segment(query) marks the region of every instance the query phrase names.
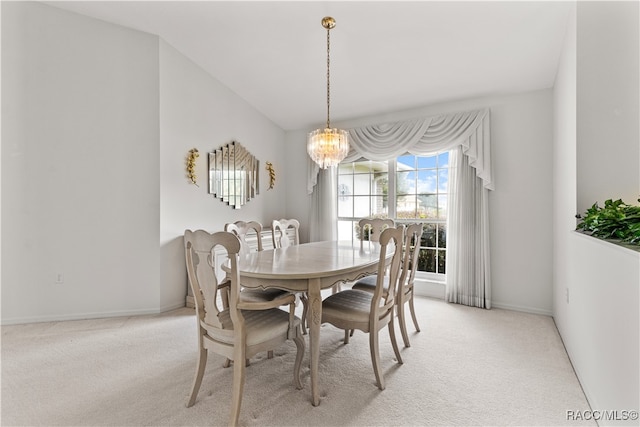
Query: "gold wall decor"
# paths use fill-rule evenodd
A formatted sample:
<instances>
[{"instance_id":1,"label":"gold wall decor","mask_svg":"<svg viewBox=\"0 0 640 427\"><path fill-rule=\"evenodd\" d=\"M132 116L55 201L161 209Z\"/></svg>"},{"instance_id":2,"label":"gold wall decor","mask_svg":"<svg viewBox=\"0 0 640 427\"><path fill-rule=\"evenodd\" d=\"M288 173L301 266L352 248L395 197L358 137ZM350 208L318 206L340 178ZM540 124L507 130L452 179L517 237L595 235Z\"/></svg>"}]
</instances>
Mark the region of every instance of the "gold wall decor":
<instances>
[{"instance_id":1,"label":"gold wall decor","mask_svg":"<svg viewBox=\"0 0 640 427\"><path fill-rule=\"evenodd\" d=\"M266 169L268 170L269 174L269 186L268 188L269 190L274 188L276 178L276 174L272 163L267 161L266 164Z\"/></svg>"},{"instance_id":2,"label":"gold wall decor","mask_svg":"<svg viewBox=\"0 0 640 427\"><path fill-rule=\"evenodd\" d=\"M242 205L259 195L259 161L239 143L234 141L209 153L209 193L227 203L235 209L240 209Z\"/></svg>"},{"instance_id":3,"label":"gold wall decor","mask_svg":"<svg viewBox=\"0 0 640 427\"><path fill-rule=\"evenodd\" d=\"M186 168L188 177L191 183L198 186L197 182L197 177L195 172L196 160L199 156L199 152L196 148L192 148L189 152L187 159L187 163Z\"/></svg>"}]
</instances>

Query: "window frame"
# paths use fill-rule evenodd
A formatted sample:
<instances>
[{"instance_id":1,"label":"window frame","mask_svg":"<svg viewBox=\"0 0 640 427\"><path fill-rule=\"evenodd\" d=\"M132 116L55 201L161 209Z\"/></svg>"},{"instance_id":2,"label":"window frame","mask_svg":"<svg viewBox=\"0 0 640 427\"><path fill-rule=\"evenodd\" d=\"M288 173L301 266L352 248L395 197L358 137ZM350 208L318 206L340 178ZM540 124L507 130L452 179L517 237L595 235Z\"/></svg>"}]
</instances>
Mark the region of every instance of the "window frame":
<instances>
[{"instance_id":1,"label":"window frame","mask_svg":"<svg viewBox=\"0 0 640 427\"><path fill-rule=\"evenodd\" d=\"M390 160L386 161L387 165L387 210L386 214L388 218L393 218L397 224L420 222L435 225L435 247L427 246L421 246L421 250L436 250L436 272L432 272L416 270L416 279L434 282L444 282L446 279L446 257L447 249L446 242L444 247L439 247L439 237L438 228L442 223L446 226L449 213L448 209L450 194L450 189L447 184L447 189L446 193L447 199L447 218L438 218L422 219L418 218L400 219L397 216L397 184L398 158L411 154L407 153ZM339 200L341 196L339 188L340 186L340 175L348 175L352 177L352 184L355 180L353 177L358 174L353 172L346 174L340 174L339 164L337 174L338 177L336 185L338 189L336 208L336 216L338 224L341 222L350 222L354 226L362 216L340 216ZM417 157L436 157L436 165L434 168L439 179L441 169L446 169L448 174L450 170L450 163L447 162L447 168L441 168L439 163L438 156L445 153L451 154L449 150L428 155L414 155ZM439 267L438 260L438 254L440 250L445 253L445 273L438 272ZM369 193L369 208L370 216L372 211L371 200L372 202L373 191L370 186ZM355 214L355 196L352 194L346 197L352 197L351 215ZM366 161L374 162L366 158L361 158L348 164L351 164ZM440 192L440 185L438 180L436 187L436 196L443 195ZM418 164L415 164L413 171L417 173L420 169ZM352 241L355 241L355 233L352 233ZM416 195L420 194L416 187L415 192ZM369 174L372 174L370 167ZM449 174L447 181L449 183Z\"/></svg>"}]
</instances>

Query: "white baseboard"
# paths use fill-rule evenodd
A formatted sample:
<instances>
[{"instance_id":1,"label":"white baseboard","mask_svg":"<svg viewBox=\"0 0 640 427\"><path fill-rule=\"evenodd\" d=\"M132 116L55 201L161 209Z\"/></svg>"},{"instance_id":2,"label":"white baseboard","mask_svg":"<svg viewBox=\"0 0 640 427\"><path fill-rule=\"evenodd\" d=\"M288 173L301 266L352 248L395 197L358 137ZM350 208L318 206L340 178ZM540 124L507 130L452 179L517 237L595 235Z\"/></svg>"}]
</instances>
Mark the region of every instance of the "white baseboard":
<instances>
[{"instance_id":1,"label":"white baseboard","mask_svg":"<svg viewBox=\"0 0 640 427\"><path fill-rule=\"evenodd\" d=\"M416 279L414 283L414 289L416 295L440 299L444 300L445 296L445 284L440 282L426 281L427 280Z\"/></svg>"},{"instance_id":2,"label":"white baseboard","mask_svg":"<svg viewBox=\"0 0 640 427\"><path fill-rule=\"evenodd\" d=\"M445 284L441 282L437 282L417 279L415 281L415 294L418 295L445 300ZM551 311L531 307L508 304L493 301L491 302L492 308L496 308L522 312L550 316L554 316Z\"/></svg>"},{"instance_id":3,"label":"white baseboard","mask_svg":"<svg viewBox=\"0 0 640 427\"><path fill-rule=\"evenodd\" d=\"M515 311L541 315L550 316L552 317L553 315L552 311L546 310L530 307L507 304L505 304L493 301L491 303L492 308L495 308Z\"/></svg>"},{"instance_id":4,"label":"white baseboard","mask_svg":"<svg viewBox=\"0 0 640 427\"><path fill-rule=\"evenodd\" d=\"M144 315L157 314L162 311L158 309L142 309L138 310L130 310L103 312L93 312L73 314L48 315L42 316L32 316L3 319L0 324L3 325L10 325L36 323L62 321L82 320L91 319L105 318L122 317ZM184 303L180 306L184 307Z\"/></svg>"}]
</instances>

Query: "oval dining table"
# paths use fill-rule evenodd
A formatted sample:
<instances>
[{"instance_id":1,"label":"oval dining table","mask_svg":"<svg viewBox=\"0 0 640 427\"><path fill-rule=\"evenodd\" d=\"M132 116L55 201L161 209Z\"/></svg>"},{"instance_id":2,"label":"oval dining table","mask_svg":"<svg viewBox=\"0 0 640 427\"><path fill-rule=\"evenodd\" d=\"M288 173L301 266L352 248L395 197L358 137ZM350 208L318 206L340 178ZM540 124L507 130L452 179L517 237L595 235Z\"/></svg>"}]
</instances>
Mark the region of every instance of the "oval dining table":
<instances>
[{"instance_id":1,"label":"oval dining table","mask_svg":"<svg viewBox=\"0 0 640 427\"><path fill-rule=\"evenodd\" d=\"M310 360L312 403L316 407L320 402L318 387L319 338L322 315L322 303L321 290L330 288L339 283L356 280L367 275L376 273L379 260L379 253L374 245L365 244L361 250L360 242L340 241L322 241L302 244L251 253L239 259L238 267L242 286L249 288L276 288L294 292L307 292L308 306L307 320L309 325Z\"/></svg>"}]
</instances>

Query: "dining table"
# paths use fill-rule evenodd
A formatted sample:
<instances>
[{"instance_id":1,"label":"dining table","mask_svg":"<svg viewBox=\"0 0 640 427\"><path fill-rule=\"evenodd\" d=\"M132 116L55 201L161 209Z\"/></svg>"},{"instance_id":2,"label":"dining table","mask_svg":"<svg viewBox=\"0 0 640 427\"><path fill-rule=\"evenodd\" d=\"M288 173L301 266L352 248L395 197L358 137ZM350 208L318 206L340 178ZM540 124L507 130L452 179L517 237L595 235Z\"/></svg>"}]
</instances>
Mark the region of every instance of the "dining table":
<instances>
[{"instance_id":1,"label":"dining table","mask_svg":"<svg viewBox=\"0 0 640 427\"><path fill-rule=\"evenodd\" d=\"M307 294L308 303L307 320L309 332L310 366L312 405L317 406L320 402L318 380L320 329L322 317L322 300L321 291L342 283L352 281L377 272L377 267L380 260L379 246L367 242L362 248L359 241L320 241L255 252L240 257L238 267L242 287L263 289L276 288L294 292L303 292Z\"/></svg>"}]
</instances>

